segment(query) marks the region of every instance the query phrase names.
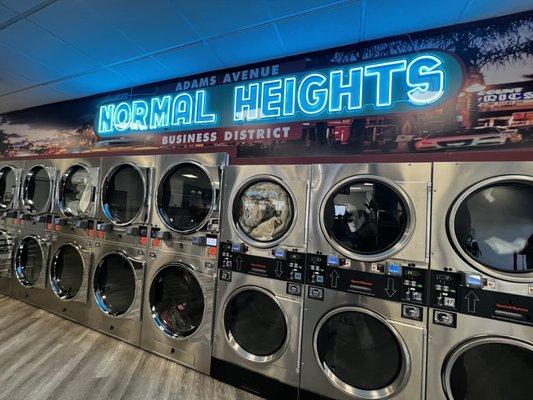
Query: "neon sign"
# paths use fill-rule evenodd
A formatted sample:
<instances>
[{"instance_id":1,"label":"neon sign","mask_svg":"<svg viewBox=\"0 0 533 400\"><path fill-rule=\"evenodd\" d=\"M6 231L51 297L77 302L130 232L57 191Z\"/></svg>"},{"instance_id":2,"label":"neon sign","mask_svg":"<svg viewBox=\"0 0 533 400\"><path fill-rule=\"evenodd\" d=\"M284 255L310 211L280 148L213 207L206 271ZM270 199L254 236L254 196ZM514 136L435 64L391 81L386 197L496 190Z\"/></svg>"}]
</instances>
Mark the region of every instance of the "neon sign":
<instances>
[{"instance_id":1,"label":"neon sign","mask_svg":"<svg viewBox=\"0 0 533 400\"><path fill-rule=\"evenodd\" d=\"M457 60L448 53L436 52L420 53L371 62L360 63L260 80L245 83L221 85L194 91L187 91L144 99L137 99L101 105L95 123L96 134L104 137L131 133L180 131L282 122L290 122L337 118L358 117L396 112L415 111L439 105L458 93L462 82L462 69Z\"/></svg>"}]
</instances>

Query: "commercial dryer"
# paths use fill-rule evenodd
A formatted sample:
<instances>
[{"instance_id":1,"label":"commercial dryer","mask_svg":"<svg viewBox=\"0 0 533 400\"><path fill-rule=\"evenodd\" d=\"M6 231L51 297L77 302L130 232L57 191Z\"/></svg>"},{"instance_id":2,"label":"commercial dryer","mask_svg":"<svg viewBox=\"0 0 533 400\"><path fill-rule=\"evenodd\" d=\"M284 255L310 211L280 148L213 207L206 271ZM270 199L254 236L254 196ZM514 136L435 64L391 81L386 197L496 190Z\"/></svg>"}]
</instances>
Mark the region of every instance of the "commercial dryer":
<instances>
[{"instance_id":1,"label":"commercial dryer","mask_svg":"<svg viewBox=\"0 0 533 400\"><path fill-rule=\"evenodd\" d=\"M533 196L533 162L494 162L490 163L434 163L434 194L430 296L430 315L428 357L428 398L435 399L501 398L518 399L530 397L530 379L533 373L533 210L531 203Z\"/></svg>"},{"instance_id":2,"label":"commercial dryer","mask_svg":"<svg viewBox=\"0 0 533 400\"><path fill-rule=\"evenodd\" d=\"M139 247L127 246L111 242L96 243L94 251L94 266L91 277L88 318L88 325L92 328L139 347L141 330L141 310L143 295L144 278L146 267L146 247Z\"/></svg>"},{"instance_id":3,"label":"commercial dryer","mask_svg":"<svg viewBox=\"0 0 533 400\"><path fill-rule=\"evenodd\" d=\"M141 348L167 358L206 374L210 373L210 367L212 343L212 328L216 275L216 271L212 262L202 258L177 253L158 251L151 251L149 255L145 282L142 323Z\"/></svg>"},{"instance_id":4,"label":"commercial dryer","mask_svg":"<svg viewBox=\"0 0 533 400\"><path fill-rule=\"evenodd\" d=\"M54 160L25 160L20 193L20 205L22 213L20 224L23 226L35 229L45 230L51 217L53 207L58 170Z\"/></svg>"},{"instance_id":5,"label":"commercial dryer","mask_svg":"<svg viewBox=\"0 0 533 400\"><path fill-rule=\"evenodd\" d=\"M87 324L87 309L89 273L92 267L93 255L93 243L75 235L51 234L50 256L48 265L45 307L48 311L82 324Z\"/></svg>"},{"instance_id":6,"label":"commercial dryer","mask_svg":"<svg viewBox=\"0 0 533 400\"><path fill-rule=\"evenodd\" d=\"M16 228L11 226L0 227L0 294L9 295L11 294L12 275L13 277L12 268L13 257L15 250Z\"/></svg>"},{"instance_id":7,"label":"commercial dryer","mask_svg":"<svg viewBox=\"0 0 533 400\"><path fill-rule=\"evenodd\" d=\"M98 239L125 244L126 245L148 247L148 226L151 215L151 197L153 183L154 163L154 156L119 156L117 157L103 157L101 163L101 171L99 204L96 227Z\"/></svg>"},{"instance_id":8,"label":"commercial dryer","mask_svg":"<svg viewBox=\"0 0 533 400\"><path fill-rule=\"evenodd\" d=\"M211 259L216 261L218 242L220 210L221 203L220 188L224 166L227 162L227 153L213 153L211 154L181 155L168 155L158 156L156 162L156 187L153 194L152 208L151 249L175 252Z\"/></svg>"},{"instance_id":9,"label":"commercial dryer","mask_svg":"<svg viewBox=\"0 0 533 400\"><path fill-rule=\"evenodd\" d=\"M310 207L310 222L306 281L300 399L330 398L338 400L359 399L418 399L423 397L427 326L427 284L429 253L429 223L431 176L431 163L413 164L373 164L313 165Z\"/></svg>"},{"instance_id":10,"label":"commercial dryer","mask_svg":"<svg viewBox=\"0 0 533 400\"><path fill-rule=\"evenodd\" d=\"M57 185L56 196L54 204L54 220L50 222L50 228L57 233L73 235L84 237L93 238L95 233L94 226L98 202L99 191L98 190L100 166L101 158L80 158L75 159L64 159L55 161L59 172L59 177Z\"/></svg>"},{"instance_id":11,"label":"commercial dryer","mask_svg":"<svg viewBox=\"0 0 533 400\"><path fill-rule=\"evenodd\" d=\"M0 223L4 226L11 226L18 221L18 214L20 207L20 187L21 179L24 163L23 161L8 161L0 164Z\"/></svg>"},{"instance_id":12,"label":"commercial dryer","mask_svg":"<svg viewBox=\"0 0 533 400\"><path fill-rule=\"evenodd\" d=\"M45 308L47 297L45 290L47 282L46 277L47 265L51 243L48 235L41 229L22 228L17 231L17 235L15 239L15 251L13 261L13 270L14 274L12 284L11 294L15 298L41 308Z\"/></svg>"},{"instance_id":13,"label":"commercial dryer","mask_svg":"<svg viewBox=\"0 0 533 400\"><path fill-rule=\"evenodd\" d=\"M307 205L310 174L310 166L229 166L226 170L223 195L224 199L216 303L212 374L216 378L268 398L297 398L300 367L300 339L303 304L303 283L305 266Z\"/></svg>"}]
</instances>

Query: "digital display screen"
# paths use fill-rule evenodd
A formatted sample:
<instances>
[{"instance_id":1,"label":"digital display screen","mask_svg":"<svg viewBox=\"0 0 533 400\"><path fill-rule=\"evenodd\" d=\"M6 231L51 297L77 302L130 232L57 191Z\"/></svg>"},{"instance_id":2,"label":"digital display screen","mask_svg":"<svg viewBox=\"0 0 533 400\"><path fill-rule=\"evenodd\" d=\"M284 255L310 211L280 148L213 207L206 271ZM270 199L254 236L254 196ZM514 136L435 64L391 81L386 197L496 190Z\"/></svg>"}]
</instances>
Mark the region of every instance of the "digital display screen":
<instances>
[{"instance_id":1,"label":"digital display screen","mask_svg":"<svg viewBox=\"0 0 533 400\"><path fill-rule=\"evenodd\" d=\"M208 246L215 247L219 244L218 243L217 237L210 236L206 236L206 245Z\"/></svg>"},{"instance_id":2,"label":"digital display screen","mask_svg":"<svg viewBox=\"0 0 533 400\"><path fill-rule=\"evenodd\" d=\"M346 214L347 208L345 205L335 205L334 208L335 213L335 217L342 216L343 216Z\"/></svg>"},{"instance_id":3,"label":"digital display screen","mask_svg":"<svg viewBox=\"0 0 533 400\"><path fill-rule=\"evenodd\" d=\"M327 264L330 266L339 266L339 257L335 255L328 255L327 258Z\"/></svg>"}]
</instances>

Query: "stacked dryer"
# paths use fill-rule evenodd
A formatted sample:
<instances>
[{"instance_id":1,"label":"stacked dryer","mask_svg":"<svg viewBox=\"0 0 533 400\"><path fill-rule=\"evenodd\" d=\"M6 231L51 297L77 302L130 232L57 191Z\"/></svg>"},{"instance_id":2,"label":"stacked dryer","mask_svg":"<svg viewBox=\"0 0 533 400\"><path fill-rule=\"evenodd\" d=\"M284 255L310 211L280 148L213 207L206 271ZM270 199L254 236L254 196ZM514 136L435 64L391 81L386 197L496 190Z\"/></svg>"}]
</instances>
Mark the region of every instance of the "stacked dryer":
<instances>
[{"instance_id":1,"label":"stacked dryer","mask_svg":"<svg viewBox=\"0 0 533 400\"><path fill-rule=\"evenodd\" d=\"M11 293L12 271L12 261L16 237L19 206L19 194L22 171L24 162L19 161L6 162L0 165L0 294L8 295Z\"/></svg>"},{"instance_id":2,"label":"stacked dryer","mask_svg":"<svg viewBox=\"0 0 533 400\"><path fill-rule=\"evenodd\" d=\"M212 375L216 378L264 397L279 399L297 399L300 365L300 346L303 305L303 287L305 263L308 188L310 177L310 166L280 166L231 166L227 168L224 183L224 197L215 318Z\"/></svg>"},{"instance_id":3,"label":"stacked dryer","mask_svg":"<svg viewBox=\"0 0 533 400\"><path fill-rule=\"evenodd\" d=\"M153 207L149 254L144 288L141 347L152 352L209 375L211 362L213 309L215 299L216 265L218 244L219 214L221 197L220 187L224 168L227 162L226 154L183 155L159 156L156 163L156 188L153 195Z\"/></svg>"},{"instance_id":4,"label":"stacked dryer","mask_svg":"<svg viewBox=\"0 0 533 400\"><path fill-rule=\"evenodd\" d=\"M154 158L150 156L132 156L128 157L104 157L101 163L97 218L95 226L96 244L94 251L94 266L91 273L87 322L91 328L138 346L140 341L142 293L146 262L146 255L148 243L148 226L150 219L154 166Z\"/></svg>"},{"instance_id":5,"label":"stacked dryer","mask_svg":"<svg viewBox=\"0 0 533 400\"><path fill-rule=\"evenodd\" d=\"M489 163L434 163L434 190L430 300L427 399L531 399L531 380L533 373L533 163L528 162Z\"/></svg>"},{"instance_id":6,"label":"stacked dryer","mask_svg":"<svg viewBox=\"0 0 533 400\"><path fill-rule=\"evenodd\" d=\"M300 398L348 400L359 399L421 399L424 395L427 311L426 280L428 273L428 240L431 176L431 163L413 164L383 164L313 165L305 301Z\"/></svg>"},{"instance_id":7,"label":"stacked dryer","mask_svg":"<svg viewBox=\"0 0 533 400\"><path fill-rule=\"evenodd\" d=\"M94 236L94 221L97 203L97 188L99 181L100 158L85 158L83 159L64 159L54 161L58 174L53 211L54 215L48 222L47 227L51 243L47 275L46 302L45 308L54 313L82 324L87 324L88 294L89 278L93 262Z\"/></svg>"},{"instance_id":8,"label":"stacked dryer","mask_svg":"<svg viewBox=\"0 0 533 400\"><path fill-rule=\"evenodd\" d=\"M52 214L58 171L53 160L26 160L24 164L20 192L20 207L21 211L17 223L19 227L16 240L14 256L14 277L12 285L12 295L17 298L39 307L44 308L48 299L45 291L47 266L50 247L50 234L46 231L48 222L52 220Z\"/></svg>"}]
</instances>

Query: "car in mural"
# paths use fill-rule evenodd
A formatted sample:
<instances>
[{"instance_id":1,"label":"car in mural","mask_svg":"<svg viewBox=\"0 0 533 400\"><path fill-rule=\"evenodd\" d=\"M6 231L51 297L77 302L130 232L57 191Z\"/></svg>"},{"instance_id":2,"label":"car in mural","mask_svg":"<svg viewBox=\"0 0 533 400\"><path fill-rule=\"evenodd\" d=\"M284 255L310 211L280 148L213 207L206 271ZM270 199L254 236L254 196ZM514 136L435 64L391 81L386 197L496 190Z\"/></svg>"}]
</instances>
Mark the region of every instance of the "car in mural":
<instances>
[{"instance_id":1,"label":"car in mural","mask_svg":"<svg viewBox=\"0 0 533 400\"><path fill-rule=\"evenodd\" d=\"M455 149L480 146L494 146L503 145L511 143L518 143L522 141L522 135L516 130L497 127L479 127L477 128L433 133L415 142L415 148L419 151L440 150Z\"/></svg>"}]
</instances>

